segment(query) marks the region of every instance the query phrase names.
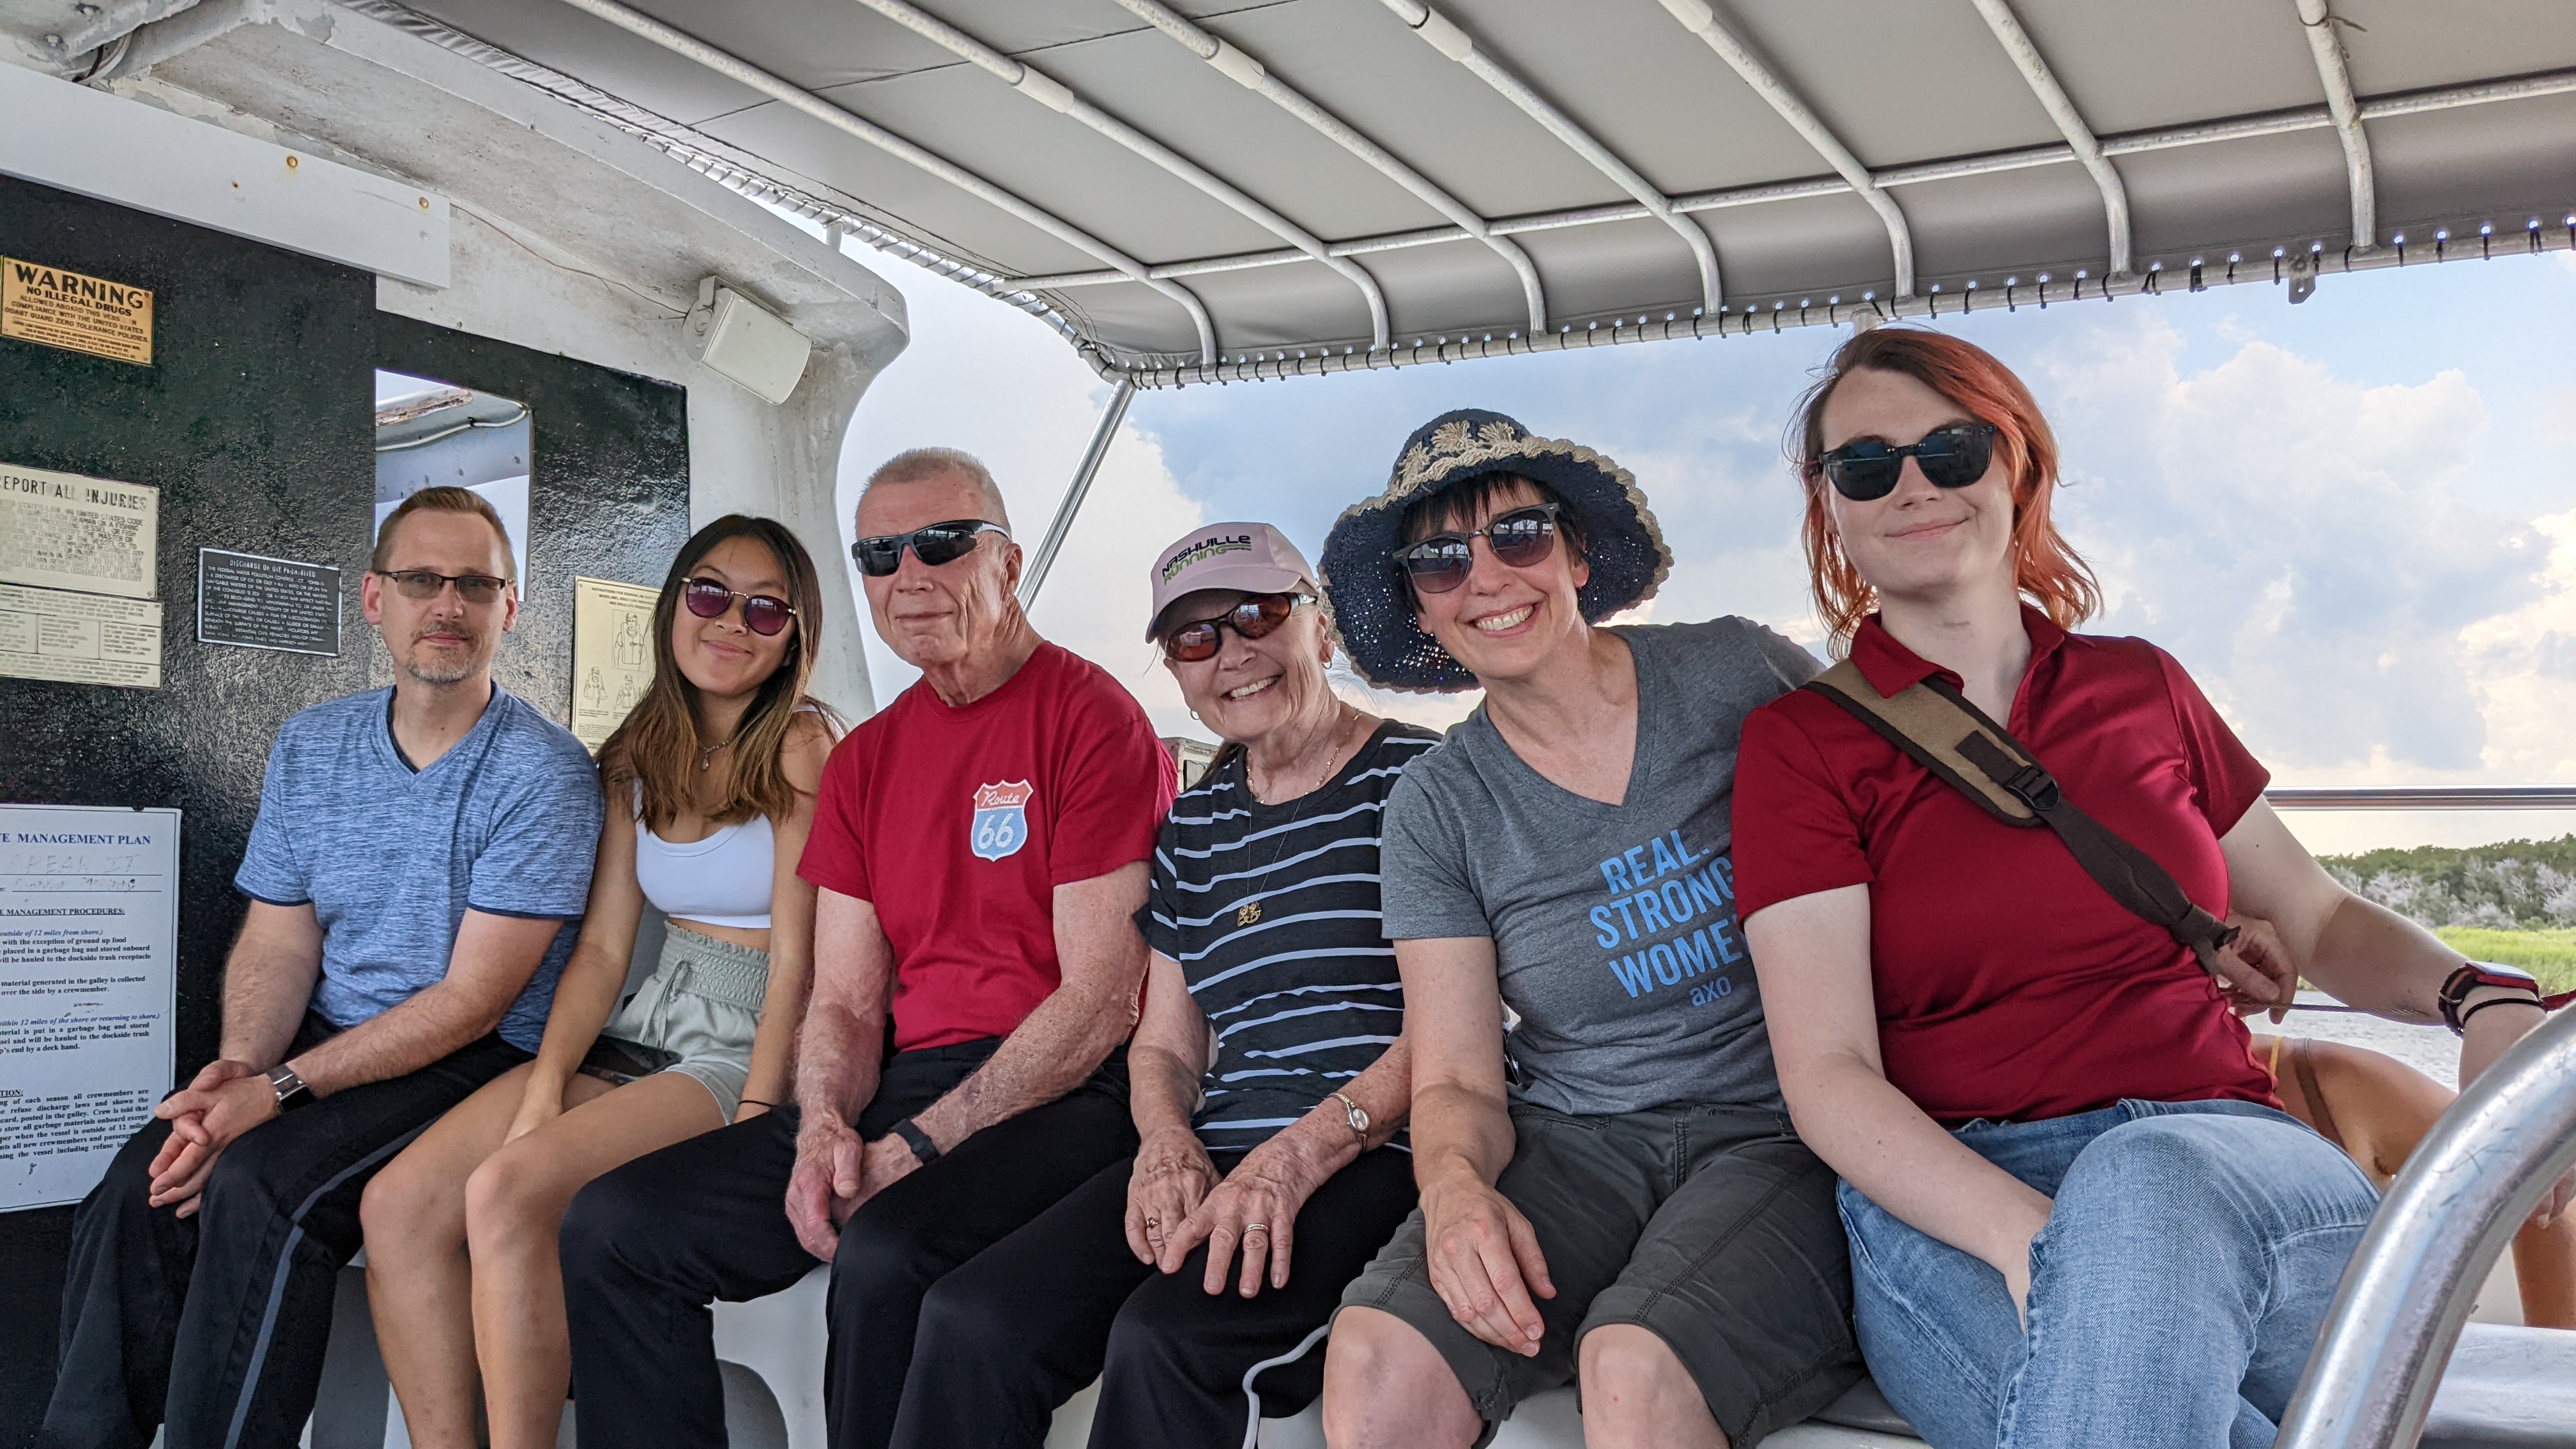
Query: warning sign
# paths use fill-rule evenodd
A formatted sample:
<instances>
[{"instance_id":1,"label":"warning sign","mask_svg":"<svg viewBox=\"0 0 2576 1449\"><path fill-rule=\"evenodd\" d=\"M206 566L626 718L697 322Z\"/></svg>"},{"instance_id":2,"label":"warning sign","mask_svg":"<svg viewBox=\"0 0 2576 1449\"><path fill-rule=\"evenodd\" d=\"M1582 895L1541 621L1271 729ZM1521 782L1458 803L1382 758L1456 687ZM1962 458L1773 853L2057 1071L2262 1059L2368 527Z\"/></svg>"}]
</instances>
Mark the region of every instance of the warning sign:
<instances>
[{"instance_id":1,"label":"warning sign","mask_svg":"<svg viewBox=\"0 0 2576 1449\"><path fill-rule=\"evenodd\" d=\"M153 293L145 289L19 259L0 257L0 335L138 364L152 363Z\"/></svg>"}]
</instances>

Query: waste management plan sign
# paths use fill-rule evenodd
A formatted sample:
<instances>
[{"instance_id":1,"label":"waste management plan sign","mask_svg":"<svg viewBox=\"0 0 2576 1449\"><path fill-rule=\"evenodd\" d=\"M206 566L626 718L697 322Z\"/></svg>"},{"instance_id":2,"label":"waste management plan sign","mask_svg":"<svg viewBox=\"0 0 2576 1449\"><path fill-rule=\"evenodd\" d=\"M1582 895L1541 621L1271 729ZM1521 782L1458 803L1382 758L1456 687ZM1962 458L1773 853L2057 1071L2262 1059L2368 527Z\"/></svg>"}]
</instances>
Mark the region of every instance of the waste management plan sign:
<instances>
[{"instance_id":1,"label":"waste management plan sign","mask_svg":"<svg viewBox=\"0 0 2576 1449\"><path fill-rule=\"evenodd\" d=\"M0 1211L76 1202L96 1183L117 1147L145 1120L173 1080L177 895L179 811L0 804Z\"/></svg>"}]
</instances>

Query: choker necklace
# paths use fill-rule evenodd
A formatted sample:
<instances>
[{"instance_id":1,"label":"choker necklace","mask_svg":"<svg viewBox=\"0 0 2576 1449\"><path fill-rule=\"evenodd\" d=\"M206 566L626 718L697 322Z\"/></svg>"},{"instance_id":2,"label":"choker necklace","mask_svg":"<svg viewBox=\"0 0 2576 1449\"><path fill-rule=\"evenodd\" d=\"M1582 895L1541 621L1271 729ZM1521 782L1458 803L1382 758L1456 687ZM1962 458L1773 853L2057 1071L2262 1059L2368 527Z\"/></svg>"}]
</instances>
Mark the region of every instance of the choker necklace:
<instances>
[{"instance_id":1,"label":"choker necklace","mask_svg":"<svg viewBox=\"0 0 2576 1449\"><path fill-rule=\"evenodd\" d=\"M1297 808L1279 829L1282 838L1272 860L1253 885L1250 895L1256 898L1288 849L1287 835L1316 793L1330 782L1353 724L1366 716L1343 705L1343 720L1326 752L1325 765L1315 782L1299 795ZM1234 919L1238 928L1258 924L1263 915L1258 899L1247 899L1237 908ZM1244 763L1244 788L1256 804L1261 803L1252 785L1248 754Z\"/></svg>"}]
</instances>

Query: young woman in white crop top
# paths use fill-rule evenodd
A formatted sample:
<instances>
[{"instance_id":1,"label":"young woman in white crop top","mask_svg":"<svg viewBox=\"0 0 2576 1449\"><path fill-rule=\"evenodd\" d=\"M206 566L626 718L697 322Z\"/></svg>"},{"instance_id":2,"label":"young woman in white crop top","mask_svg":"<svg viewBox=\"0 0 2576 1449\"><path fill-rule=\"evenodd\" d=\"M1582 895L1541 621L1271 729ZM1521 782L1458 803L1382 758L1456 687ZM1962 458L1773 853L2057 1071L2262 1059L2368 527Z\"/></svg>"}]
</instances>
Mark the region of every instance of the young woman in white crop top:
<instances>
[{"instance_id":1,"label":"young woman in white crop top","mask_svg":"<svg viewBox=\"0 0 2576 1449\"><path fill-rule=\"evenodd\" d=\"M814 891L795 875L838 719L804 695L816 652L822 588L813 561L792 533L775 521L731 515L700 529L678 553L653 611L655 675L642 700L599 751L608 810L580 940L559 981L538 1057L496 1079L440 1119L375 1178L362 1203L375 1330L414 1445L427 1449L472 1449L480 1395L495 1449L554 1445L569 1381L569 1343L555 1238L566 1206L590 1179L642 1155L790 1099L794 1035L802 1015L812 950ZM647 902L670 921L658 966L628 1001L619 1002Z\"/></svg>"}]
</instances>

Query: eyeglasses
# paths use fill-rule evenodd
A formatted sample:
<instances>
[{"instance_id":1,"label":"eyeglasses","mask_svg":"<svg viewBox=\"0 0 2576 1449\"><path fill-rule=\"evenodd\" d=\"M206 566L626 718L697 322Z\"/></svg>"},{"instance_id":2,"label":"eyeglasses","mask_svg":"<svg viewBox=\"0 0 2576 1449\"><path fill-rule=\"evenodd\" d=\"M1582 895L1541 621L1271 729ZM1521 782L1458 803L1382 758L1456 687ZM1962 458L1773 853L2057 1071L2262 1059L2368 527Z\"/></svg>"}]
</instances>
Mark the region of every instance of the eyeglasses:
<instances>
[{"instance_id":1,"label":"eyeglasses","mask_svg":"<svg viewBox=\"0 0 2576 1449\"><path fill-rule=\"evenodd\" d=\"M764 637L777 636L797 615L797 609L775 596L748 594L729 589L724 583L708 577L692 577L683 583L681 599L691 614L704 619L720 619L730 611L734 600L741 599L744 624L751 632Z\"/></svg>"},{"instance_id":2,"label":"eyeglasses","mask_svg":"<svg viewBox=\"0 0 2576 1449\"><path fill-rule=\"evenodd\" d=\"M508 580L480 574L446 575L426 570L378 571L379 576L392 581L404 597L417 601L426 601L438 598L448 584L454 584L461 600L470 606L486 606L497 600L510 585Z\"/></svg>"},{"instance_id":3,"label":"eyeglasses","mask_svg":"<svg viewBox=\"0 0 2576 1449\"><path fill-rule=\"evenodd\" d=\"M1231 628L1242 639L1255 640L1268 636L1286 622L1299 603L1313 603L1313 596L1301 593L1280 593L1247 597L1223 614L1177 626L1164 635L1161 642L1166 658L1174 662L1199 662L1215 656L1220 646L1220 630Z\"/></svg>"},{"instance_id":4,"label":"eyeglasses","mask_svg":"<svg viewBox=\"0 0 2576 1449\"><path fill-rule=\"evenodd\" d=\"M1879 439L1857 439L1829 452L1815 465L1841 495L1856 502L1883 498L1895 489L1905 457L1913 456L1927 481L1945 490L1966 487L1982 479L1990 464L1999 429L1989 422L1952 424L1927 433L1911 446L1895 447Z\"/></svg>"},{"instance_id":5,"label":"eyeglasses","mask_svg":"<svg viewBox=\"0 0 2576 1449\"><path fill-rule=\"evenodd\" d=\"M1551 554L1558 530L1558 504L1539 504L1510 510L1491 519L1484 529L1437 534L1395 551L1394 558L1418 592L1435 594L1453 591L1466 581L1472 567L1472 540L1478 536L1486 537L1495 560L1509 567L1526 568L1542 562Z\"/></svg>"},{"instance_id":6,"label":"eyeglasses","mask_svg":"<svg viewBox=\"0 0 2576 1449\"><path fill-rule=\"evenodd\" d=\"M1007 528L984 520L966 519L932 524L908 533L858 539L851 547L852 558L867 577L883 577L896 573L904 547L909 546L925 566L946 565L974 550L978 535L987 531L1010 537Z\"/></svg>"}]
</instances>

